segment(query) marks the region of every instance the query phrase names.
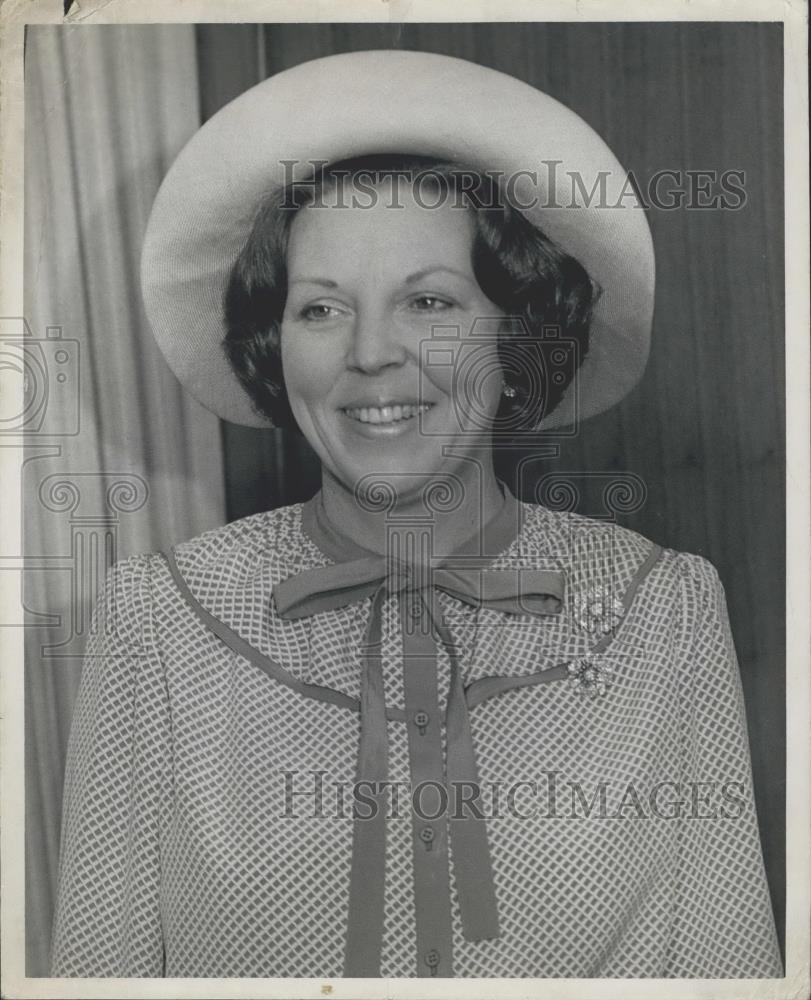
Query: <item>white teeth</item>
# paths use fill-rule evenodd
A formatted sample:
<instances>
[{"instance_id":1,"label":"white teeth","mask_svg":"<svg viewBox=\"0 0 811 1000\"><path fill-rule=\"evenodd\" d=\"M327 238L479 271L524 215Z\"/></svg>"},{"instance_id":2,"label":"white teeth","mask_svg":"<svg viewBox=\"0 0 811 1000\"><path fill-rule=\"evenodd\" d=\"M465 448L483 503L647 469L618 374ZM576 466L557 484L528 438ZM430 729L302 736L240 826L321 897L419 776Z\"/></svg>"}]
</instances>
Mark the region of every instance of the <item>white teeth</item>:
<instances>
[{"instance_id":1,"label":"white teeth","mask_svg":"<svg viewBox=\"0 0 811 1000\"><path fill-rule=\"evenodd\" d=\"M364 423L383 424L389 424L410 419L420 413L427 412L433 404L422 404L418 405L408 404L396 404L391 406L377 407L359 407L347 408L343 411L350 417Z\"/></svg>"}]
</instances>

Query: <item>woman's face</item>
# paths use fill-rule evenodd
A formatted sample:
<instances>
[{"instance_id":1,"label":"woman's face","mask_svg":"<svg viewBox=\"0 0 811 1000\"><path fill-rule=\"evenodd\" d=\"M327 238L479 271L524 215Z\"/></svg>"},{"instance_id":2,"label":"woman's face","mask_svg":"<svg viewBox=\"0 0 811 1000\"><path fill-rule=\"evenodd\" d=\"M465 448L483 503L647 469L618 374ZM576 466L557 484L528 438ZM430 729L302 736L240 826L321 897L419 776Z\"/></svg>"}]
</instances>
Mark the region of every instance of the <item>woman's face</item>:
<instances>
[{"instance_id":1,"label":"woman's face","mask_svg":"<svg viewBox=\"0 0 811 1000\"><path fill-rule=\"evenodd\" d=\"M300 210L292 224L287 257L288 293L281 329L282 364L289 401L299 426L325 467L349 489L355 489L365 476L389 483L401 497L421 488L437 471L461 470L466 458L489 462L489 434L500 399L502 384L495 336L501 311L484 295L474 276L471 261L475 222L471 211L454 206L449 198L432 210L417 202L409 184L399 183L396 201L390 188L382 188L373 207L310 207Z\"/></svg>"}]
</instances>

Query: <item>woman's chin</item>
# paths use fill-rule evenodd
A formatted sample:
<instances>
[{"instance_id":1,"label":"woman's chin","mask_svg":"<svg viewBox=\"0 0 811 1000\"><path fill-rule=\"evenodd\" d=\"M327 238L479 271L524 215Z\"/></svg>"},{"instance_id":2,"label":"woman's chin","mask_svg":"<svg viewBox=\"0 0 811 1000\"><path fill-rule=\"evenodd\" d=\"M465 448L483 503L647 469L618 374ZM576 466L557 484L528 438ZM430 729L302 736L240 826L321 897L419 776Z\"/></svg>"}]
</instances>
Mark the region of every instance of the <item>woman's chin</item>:
<instances>
[{"instance_id":1,"label":"woman's chin","mask_svg":"<svg viewBox=\"0 0 811 1000\"><path fill-rule=\"evenodd\" d=\"M443 455L442 439L429 438L416 434L409 434L409 439L398 435L386 436L384 431L379 437L367 437L361 442L344 438L341 443L342 447L333 453L334 465L339 471L339 478L345 483L361 484L369 480L386 480L399 492L406 489L408 484L419 484L420 489L431 478L443 473L448 467L448 458Z\"/></svg>"},{"instance_id":2,"label":"woman's chin","mask_svg":"<svg viewBox=\"0 0 811 1000\"><path fill-rule=\"evenodd\" d=\"M437 456L434 461L405 467L387 461L345 471L339 477L345 486L352 491L360 505L367 510L385 509L394 503L403 504L423 498L432 488L443 482L452 489L451 481L458 479L447 468L447 463Z\"/></svg>"}]
</instances>

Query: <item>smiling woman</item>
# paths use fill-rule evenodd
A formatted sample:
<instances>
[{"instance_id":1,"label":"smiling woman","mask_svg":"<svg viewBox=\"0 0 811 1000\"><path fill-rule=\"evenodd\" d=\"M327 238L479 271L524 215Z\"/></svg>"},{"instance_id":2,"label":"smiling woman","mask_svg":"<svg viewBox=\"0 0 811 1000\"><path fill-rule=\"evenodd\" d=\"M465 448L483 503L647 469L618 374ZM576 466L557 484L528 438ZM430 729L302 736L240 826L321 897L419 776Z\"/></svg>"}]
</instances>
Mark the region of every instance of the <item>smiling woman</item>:
<instances>
[{"instance_id":1,"label":"smiling woman","mask_svg":"<svg viewBox=\"0 0 811 1000\"><path fill-rule=\"evenodd\" d=\"M528 430L554 410L575 374L575 364L553 381L535 351L551 329L575 346L578 364L585 358L595 288L584 269L516 211L496 182L470 168L413 155L377 155L332 163L311 182L275 191L262 208L232 272L226 297L226 351L233 367L260 414L279 426L297 427L312 444L322 464L325 503L344 505L343 524L353 524L357 503L344 486L395 474L398 510L417 499L429 476L451 474L469 503L497 511L502 499L493 470L492 429ZM476 511L455 509L447 527L468 531ZM466 377L459 355L475 350L476 368ZM350 532L359 541L369 542L368 516ZM445 335L443 352L429 350L438 327ZM373 548L383 552L386 533L379 533Z\"/></svg>"},{"instance_id":2,"label":"smiling woman","mask_svg":"<svg viewBox=\"0 0 811 1000\"><path fill-rule=\"evenodd\" d=\"M474 64L419 52L361 52L303 64L248 91L209 121L182 151L156 199L143 254L143 288L151 324L170 364L190 391L226 420L298 428L321 461L324 485L312 500L237 521L161 553L134 557L114 566L98 608L71 736L53 962L55 976L766 977L782 972L759 846L739 677L722 585L707 560L661 547L619 526L518 501L494 474L493 449L504 434L530 436L604 411L641 376L648 350L653 299L653 253L646 218L637 203L615 200L627 177L605 144L573 113L534 88ZM606 185L613 209L586 202L560 209L520 211L493 176L509 174L523 206L541 182L530 168L546 156ZM321 169L290 185L287 168L327 152ZM572 809L562 812L553 788L572 789ZM318 99L341 92L340 106Z\"/></svg>"}]
</instances>

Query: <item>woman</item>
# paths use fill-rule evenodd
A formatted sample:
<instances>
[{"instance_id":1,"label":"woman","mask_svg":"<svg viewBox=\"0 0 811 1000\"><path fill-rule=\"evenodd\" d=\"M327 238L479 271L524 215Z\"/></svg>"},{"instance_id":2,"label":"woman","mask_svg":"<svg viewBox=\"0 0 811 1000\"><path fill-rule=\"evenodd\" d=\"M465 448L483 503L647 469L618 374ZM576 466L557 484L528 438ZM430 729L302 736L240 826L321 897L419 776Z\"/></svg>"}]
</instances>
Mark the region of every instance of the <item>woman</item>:
<instances>
[{"instance_id":1,"label":"woman","mask_svg":"<svg viewBox=\"0 0 811 1000\"><path fill-rule=\"evenodd\" d=\"M201 129L175 163L156 200L144 253L143 286L151 323L172 367L194 395L228 420L298 427L322 462L323 488L311 501L236 522L159 554L135 557L114 566L100 603L75 717L68 764L53 974L75 976L330 976L749 977L782 975L757 835L739 680L720 580L705 559L661 548L623 528L517 501L494 475L492 450L510 436L558 427L606 409L632 387L645 365L652 307L653 261L647 224L612 153L574 113L516 80L458 60L421 53L374 51L316 61L275 77L241 96ZM549 163L563 163L583 184L559 203L551 189ZM588 197L596 181L607 202Z\"/></svg>"}]
</instances>

